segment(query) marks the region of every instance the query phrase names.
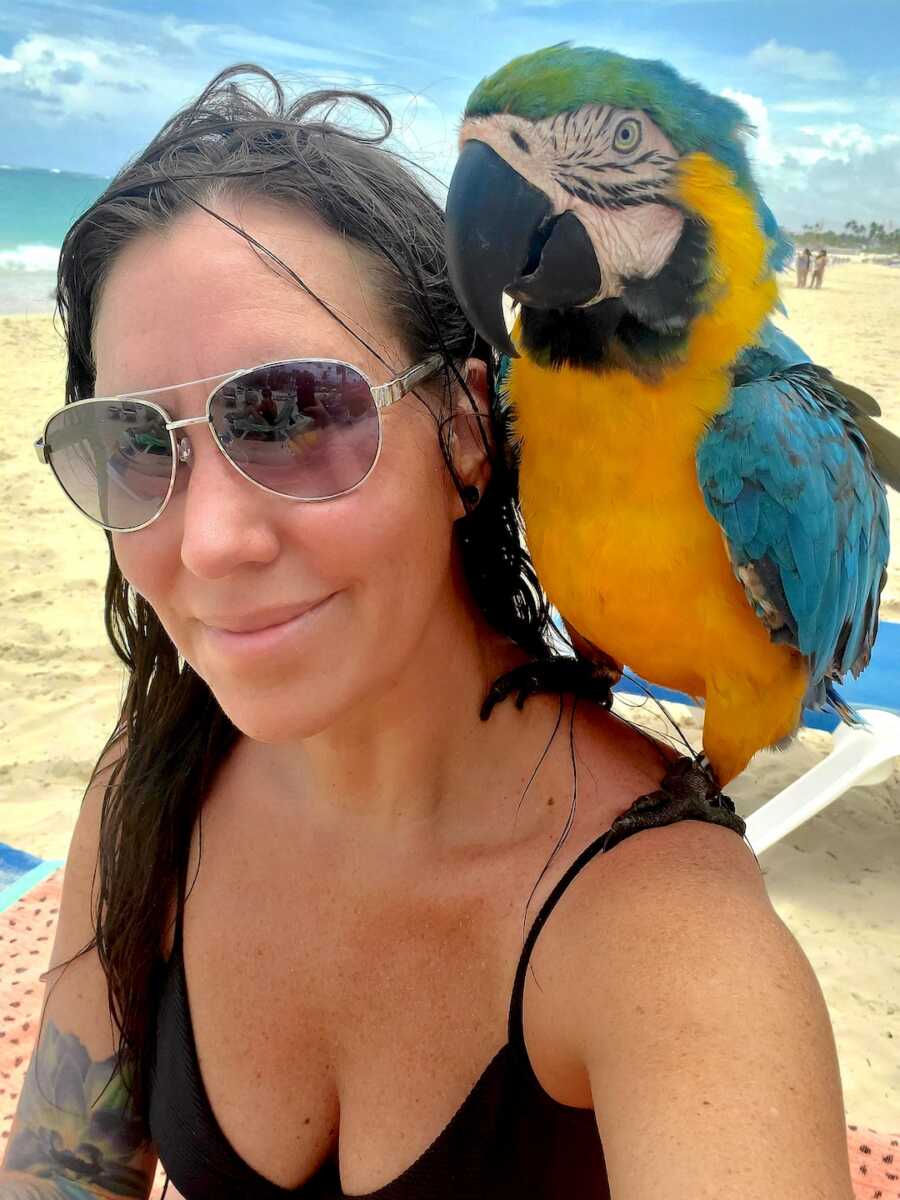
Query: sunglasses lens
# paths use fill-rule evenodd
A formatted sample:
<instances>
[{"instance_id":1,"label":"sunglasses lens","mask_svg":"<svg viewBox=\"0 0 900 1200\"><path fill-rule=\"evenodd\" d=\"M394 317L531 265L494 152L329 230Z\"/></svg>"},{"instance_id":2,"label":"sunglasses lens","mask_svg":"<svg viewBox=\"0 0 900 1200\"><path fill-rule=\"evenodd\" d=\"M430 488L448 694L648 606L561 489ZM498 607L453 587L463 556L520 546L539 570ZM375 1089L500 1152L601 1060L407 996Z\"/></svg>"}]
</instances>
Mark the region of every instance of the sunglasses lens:
<instances>
[{"instance_id":1,"label":"sunglasses lens","mask_svg":"<svg viewBox=\"0 0 900 1200\"><path fill-rule=\"evenodd\" d=\"M45 446L52 469L64 491L82 512L111 530L128 530L147 523L162 507L171 483L173 462L171 438L160 413L140 401L120 400L100 400L69 407L51 420L45 433Z\"/></svg>"},{"instance_id":2,"label":"sunglasses lens","mask_svg":"<svg viewBox=\"0 0 900 1200\"><path fill-rule=\"evenodd\" d=\"M369 385L360 374L347 364L308 360L281 362L258 368L222 386L214 395L211 405L212 426L219 443L236 465L251 479L278 494L299 499L320 499L349 491L365 477L376 460L379 441L378 414Z\"/></svg>"}]
</instances>

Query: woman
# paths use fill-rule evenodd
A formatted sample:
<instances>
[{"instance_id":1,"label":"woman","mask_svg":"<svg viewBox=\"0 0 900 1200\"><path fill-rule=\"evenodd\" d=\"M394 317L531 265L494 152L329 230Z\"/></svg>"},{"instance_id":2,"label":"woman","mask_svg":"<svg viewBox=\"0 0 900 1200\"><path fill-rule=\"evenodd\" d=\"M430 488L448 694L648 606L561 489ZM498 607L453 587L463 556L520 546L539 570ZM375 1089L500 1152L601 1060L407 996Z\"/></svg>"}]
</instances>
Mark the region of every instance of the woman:
<instances>
[{"instance_id":1,"label":"woman","mask_svg":"<svg viewBox=\"0 0 900 1200\"><path fill-rule=\"evenodd\" d=\"M158 1158L187 1200L285 1196L374 1198L771 1197L847 1199L849 1186L840 1084L828 1013L806 959L772 910L740 820L720 807L659 828L630 805L658 785L669 754L599 705L544 693L479 717L493 681L517 666L552 656L547 615L517 533L514 464L488 364L446 282L441 212L404 164L371 138L333 120L340 93L311 95L286 108L279 85L256 67L224 71L116 179L65 239L58 288L69 353L67 400L104 397L48 421L43 451L69 495L108 535L107 628L130 673L119 729L100 758L72 842L42 1024L0 1177L0 1197L147 1196ZM246 69L270 79L276 100L268 109L228 80ZM388 130L389 116L375 99L356 97ZM572 681L597 688L589 663Z\"/></svg>"},{"instance_id":2,"label":"woman","mask_svg":"<svg viewBox=\"0 0 900 1200\"><path fill-rule=\"evenodd\" d=\"M816 254L812 267L812 277L810 286L814 288L821 288L822 283L827 262L827 253L824 249L820 249Z\"/></svg>"},{"instance_id":3,"label":"woman","mask_svg":"<svg viewBox=\"0 0 900 1200\"><path fill-rule=\"evenodd\" d=\"M797 256L796 264L797 278L797 287L802 288L806 287L808 274L810 269L811 261L811 251L805 247Z\"/></svg>"}]
</instances>

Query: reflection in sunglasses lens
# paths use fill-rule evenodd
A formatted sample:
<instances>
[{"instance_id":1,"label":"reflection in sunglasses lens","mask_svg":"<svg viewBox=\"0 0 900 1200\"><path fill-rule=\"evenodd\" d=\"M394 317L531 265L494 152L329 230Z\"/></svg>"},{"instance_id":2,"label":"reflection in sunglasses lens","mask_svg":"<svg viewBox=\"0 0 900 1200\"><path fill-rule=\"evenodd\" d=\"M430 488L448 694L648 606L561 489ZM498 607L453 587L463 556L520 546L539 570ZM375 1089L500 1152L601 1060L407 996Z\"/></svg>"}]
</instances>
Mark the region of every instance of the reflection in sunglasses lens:
<instances>
[{"instance_id":1,"label":"reflection in sunglasses lens","mask_svg":"<svg viewBox=\"0 0 900 1200\"><path fill-rule=\"evenodd\" d=\"M173 464L171 438L160 412L139 401L118 400L74 405L53 418L46 431L45 440L52 468L61 485L76 505L89 517L114 529L130 529L148 522L162 505L170 487Z\"/></svg>"},{"instance_id":2,"label":"reflection in sunglasses lens","mask_svg":"<svg viewBox=\"0 0 900 1200\"><path fill-rule=\"evenodd\" d=\"M212 426L223 449L248 476L270 490L290 497L312 499L330 496L346 491L362 480L374 464L378 447L378 416L370 388L360 373L342 363L296 361L272 364L228 382L216 392L211 405Z\"/></svg>"}]
</instances>

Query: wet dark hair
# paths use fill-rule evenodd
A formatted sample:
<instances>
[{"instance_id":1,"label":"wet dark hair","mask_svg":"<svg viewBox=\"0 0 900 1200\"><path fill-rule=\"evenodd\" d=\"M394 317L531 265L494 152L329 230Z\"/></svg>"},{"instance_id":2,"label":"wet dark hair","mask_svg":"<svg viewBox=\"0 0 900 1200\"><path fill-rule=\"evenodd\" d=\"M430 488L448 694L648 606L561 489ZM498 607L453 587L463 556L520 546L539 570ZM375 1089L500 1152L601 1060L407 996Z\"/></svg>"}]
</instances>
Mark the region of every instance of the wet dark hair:
<instances>
[{"instance_id":1,"label":"wet dark hair","mask_svg":"<svg viewBox=\"0 0 900 1200\"><path fill-rule=\"evenodd\" d=\"M316 91L287 102L278 80L257 65L243 63L220 72L197 98L168 121L147 147L120 170L100 197L74 223L64 239L58 271L57 303L67 345L66 403L93 395L96 373L91 334L104 282L120 250L145 231L165 230L178 215L200 207L244 236L272 262L281 260L213 210L217 197L260 197L311 213L376 257L383 295L415 363L438 351L444 359L445 402L467 356L492 359L459 308L449 282L444 254L443 211L404 159L384 145L391 131L390 113L376 98L354 91ZM148 1113L148 1073L153 1042L153 989L168 908L180 871L186 867L192 831L211 782L239 736L205 682L179 656L152 607L131 589L119 570L110 534L104 622L113 648L127 669L127 687L116 726L92 774L92 784L101 762L114 764L103 794L93 922L96 948L107 978L110 1010L119 1035L115 1061L140 1116ZM463 573L475 602L491 626L538 660L552 656L548 608L520 534L516 469L507 411L491 384L491 477L475 507L454 473L445 423L437 413L443 453L468 510L455 529ZM231 78L246 73L260 77L272 88L266 105ZM381 127L366 134L345 119L354 106ZM282 262L299 288L307 286Z\"/></svg>"}]
</instances>

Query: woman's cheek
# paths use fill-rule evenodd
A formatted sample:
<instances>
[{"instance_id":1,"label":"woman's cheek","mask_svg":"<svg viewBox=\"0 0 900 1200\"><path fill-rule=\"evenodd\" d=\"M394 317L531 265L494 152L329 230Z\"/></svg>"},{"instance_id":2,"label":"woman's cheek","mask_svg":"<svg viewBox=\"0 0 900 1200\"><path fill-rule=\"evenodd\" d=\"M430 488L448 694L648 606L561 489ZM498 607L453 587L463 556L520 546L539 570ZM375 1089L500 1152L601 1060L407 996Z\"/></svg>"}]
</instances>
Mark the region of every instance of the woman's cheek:
<instances>
[{"instance_id":1,"label":"woman's cheek","mask_svg":"<svg viewBox=\"0 0 900 1200\"><path fill-rule=\"evenodd\" d=\"M159 560L160 555L156 540L146 530L125 534L111 534L115 559L120 571L134 593L144 599L155 609L165 600L162 584L167 574Z\"/></svg>"}]
</instances>

